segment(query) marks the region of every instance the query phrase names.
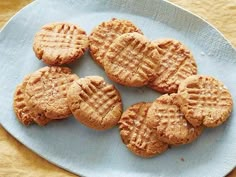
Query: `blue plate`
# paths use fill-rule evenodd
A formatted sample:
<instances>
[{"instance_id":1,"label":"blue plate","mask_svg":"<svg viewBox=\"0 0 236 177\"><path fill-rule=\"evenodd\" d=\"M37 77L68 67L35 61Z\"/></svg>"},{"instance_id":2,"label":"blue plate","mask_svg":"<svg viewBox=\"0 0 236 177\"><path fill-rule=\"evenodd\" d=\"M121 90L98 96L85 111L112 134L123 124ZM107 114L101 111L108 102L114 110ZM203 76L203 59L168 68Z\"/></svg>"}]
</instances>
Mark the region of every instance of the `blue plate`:
<instances>
[{"instance_id":1,"label":"blue plate","mask_svg":"<svg viewBox=\"0 0 236 177\"><path fill-rule=\"evenodd\" d=\"M57 165L74 173L84 176L103 176L172 177L178 176L189 177L201 176L206 177L222 177L235 167L236 163L236 116L234 111L230 119L223 125L214 129L206 129L199 139L191 144L172 148L161 155L150 159L144 159L136 156L126 149L119 136L119 132L117 127L107 131L100 132L88 129L78 122L72 117L66 120L55 122L43 127L34 125L27 128L21 125L17 120L13 111L13 94L17 84L21 82L24 76L44 66L42 62L37 60L32 49L32 43L34 35L43 24L59 21L71 22L79 25L89 33L97 25L114 17L128 19L136 24L151 41L160 38L174 38L181 41L190 48L196 60L199 73L216 77L224 83L231 92L235 102L236 99L236 51L222 35L213 27L201 19L186 11L167 2L159 0L52 0L40 0L32 3L15 15L7 24L0 33L0 84L1 115L0 120L3 127L22 143L44 158ZM121 93L125 109L133 103L141 101L152 101L160 95L148 88L128 88L115 84ZM89 75L100 75L110 82L103 71L91 58L87 52L86 55L76 62L69 66L81 77Z\"/></svg>"}]
</instances>

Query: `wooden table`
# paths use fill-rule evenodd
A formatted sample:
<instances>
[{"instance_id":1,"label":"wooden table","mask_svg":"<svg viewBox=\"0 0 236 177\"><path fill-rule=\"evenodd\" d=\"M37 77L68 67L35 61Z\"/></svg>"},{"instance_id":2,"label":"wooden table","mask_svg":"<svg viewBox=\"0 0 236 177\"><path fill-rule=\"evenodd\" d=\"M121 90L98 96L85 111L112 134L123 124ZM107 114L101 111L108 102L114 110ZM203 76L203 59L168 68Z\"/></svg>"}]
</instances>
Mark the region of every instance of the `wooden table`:
<instances>
[{"instance_id":1,"label":"wooden table","mask_svg":"<svg viewBox=\"0 0 236 177\"><path fill-rule=\"evenodd\" d=\"M39 177L43 176L52 177L56 176L59 177L72 177L76 176L48 162L37 155L23 145L15 139L0 126L0 176L3 177ZM236 0L204 0L206 1L198 0L171 0L172 2L185 8L197 14L205 19L211 23L215 26L230 40L235 47L236 45ZM0 28L19 10L24 6L31 2L31 0L0 0ZM236 177L236 169L235 169L226 177Z\"/></svg>"}]
</instances>

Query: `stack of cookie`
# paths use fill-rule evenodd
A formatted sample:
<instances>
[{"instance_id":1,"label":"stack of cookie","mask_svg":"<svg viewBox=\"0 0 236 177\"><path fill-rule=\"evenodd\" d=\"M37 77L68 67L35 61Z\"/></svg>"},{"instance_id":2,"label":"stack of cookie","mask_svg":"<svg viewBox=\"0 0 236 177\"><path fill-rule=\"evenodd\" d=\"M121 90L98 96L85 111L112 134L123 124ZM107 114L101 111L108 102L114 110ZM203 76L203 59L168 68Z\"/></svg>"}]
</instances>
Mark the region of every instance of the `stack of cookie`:
<instances>
[{"instance_id":1,"label":"stack of cookie","mask_svg":"<svg viewBox=\"0 0 236 177\"><path fill-rule=\"evenodd\" d=\"M106 73L110 79L118 83L126 86L137 87L148 85L150 87L162 93L172 93L176 92L180 82L189 76L197 74L197 66L192 54L181 42L173 39L162 39L155 41L150 41L144 36L139 28L135 26L132 22L125 20L112 19L112 20L102 23L95 28L89 37L89 47L91 56L98 64L104 68Z\"/></svg>"},{"instance_id":2,"label":"stack of cookie","mask_svg":"<svg viewBox=\"0 0 236 177\"><path fill-rule=\"evenodd\" d=\"M103 78L96 76L92 76L84 78L80 78L76 75L71 73L70 69L66 67L60 67L61 65L71 63L82 56L88 47L88 38L85 31L80 27L76 25L68 23L53 23L43 26L39 32L35 35L33 47L36 56L45 63L52 66L42 68L26 77L21 84L18 85L14 96L14 110L21 123L28 125L35 123L39 125L45 125L53 120L63 119L73 114L75 118L88 127L99 130L102 130L110 128L116 125L120 118L122 113L122 103L120 95L117 89L112 85L106 83Z\"/></svg>"},{"instance_id":3,"label":"stack of cookie","mask_svg":"<svg viewBox=\"0 0 236 177\"><path fill-rule=\"evenodd\" d=\"M155 100L153 103L138 103L128 108L123 114L119 122L120 134L123 141L130 150L137 155L144 157L151 157L166 151L169 145L177 145L190 143L194 140L201 134L204 127L217 127L226 121L232 110L233 103L232 98L229 92L221 82L213 78L208 76L195 75L189 77L180 83L177 93L167 94L163 95Z\"/></svg>"},{"instance_id":4,"label":"stack of cookie","mask_svg":"<svg viewBox=\"0 0 236 177\"><path fill-rule=\"evenodd\" d=\"M51 121L57 119L64 119L71 115L71 112L67 103L67 90L71 83L77 79L78 79L78 76L72 73L70 69L66 67L55 67L44 67L33 73L25 77L22 83L17 86L14 96L14 103L13 107L18 119L25 125L29 125L33 123L37 123L39 125L45 125Z\"/></svg>"},{"instance_id":5,"label":"stack of cookie","mask_svg":"<svg viewBox=\"0 0 236 177\"><path fill-rule=\"evenodd\" d=\"M106 130L119 124L121 138L126 146L135 154L144 157L151 157L167 150L170 145L177 145L191 143L202 133L204 127L217 127L227 120L232 110L233 101L229 92L221 82L210 76L197 75L197 65L189 49L180 42L173 39L160 39L152 42L146 38L138 27L128 20L113 19L96 26L88 38L83 29L78 26L67 23L55 23L43 26L41 30L35 35L33 49L37 57L50 66L44 67L25 77L22 83L17 86L14 97L14 110L21 123L28 125L35 123L39 125L45 125L53 120L64 119L73 114L78 121L87 127L98 130ZM134 104L122 113L122 102L119 92L114 86L107 83L99 76L91 76L80 78L67 67L61 67L60 65L71 63L82 56L88 47L92 58L103 68L110 79L125 86L134 87L147 86L157 91L166 94L149 103L143 102Z\"/></svg>"},{"instance_id":6,"label":"stack of cookie","mask_svg":"<svg viewBox=\"0 0 236 177\"><path fill-rule=\"evenodd\" d=\"M189 49L180 42L174 39L161 39L154 41L149 41L135 25L130 22L122 20L112 19L111 21L105 22L96 27L89 37L89 46L91 55L96 62L103 67L106 73L110 79L124 86L134 87L147 86L161 93L168 93L158 98L152 103L147 103L143 102L132 105L123 113L119 122L120 134L123 141L129 149L137 155L145 157L150 157L161 153L168 149L168 145L177 145L190 143L198 137L202 132L204 126L209 127L216 127L223 123L229 116L232 109L232 98L228 90L217 80L211 77L197 75L197 66L194 58ZM126 28L135 30L125 30Z\"/></svg>"},{"instance_id":7,"label":"stack of cookie","mask_svg":"<svg viewBox=\"0 0 236 177\"><path fill-rule=\"evenodd\" d=\"M80 122L88 127L99 130L102 130L110 128L116 125L120 118L122 113L122 104L119 92L114 86L106 83L102 77L96 76L92 76L81 78L74 74L72 74L70 69L66 67L61 67L54 66L50 67L45 67L25 77L22 83L17 86L14 97L14 110L20 122L27 126L33 123L36 123L41 126L45 125L53 120L64 119L69 117L73 113L74 117L80 121Z\"/></svg>"}]
</instances>

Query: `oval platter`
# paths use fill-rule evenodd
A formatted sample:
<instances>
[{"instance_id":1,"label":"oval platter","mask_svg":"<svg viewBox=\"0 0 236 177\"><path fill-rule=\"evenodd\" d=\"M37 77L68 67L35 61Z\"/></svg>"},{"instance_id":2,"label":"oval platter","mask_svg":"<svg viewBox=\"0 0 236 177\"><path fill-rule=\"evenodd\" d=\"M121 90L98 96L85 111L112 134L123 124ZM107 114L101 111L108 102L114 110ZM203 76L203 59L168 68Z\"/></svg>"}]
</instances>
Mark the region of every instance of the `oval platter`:
<instances>
[{"instance_id":1,"label":"oval platter","mask_svg":"<svg viewBox=\"0 0 236 177\"><path fill-rule=\"evenodd\" d=\"M168 2L160 0L54 0L37 0L18 12L5 26L0 33L0 62L1 66L0 73L0 88L1 112L0 121L3 127L17 139L36 153L51 162L69 171L82 176L99 176L162 177L193 177L197 176L210 177L222 177L236 166L236 116L234 110L229 121L216 129L206 129L199 139L191 144L172 148L162 155L149 159L144 159L136 156L129 152L123 144L119 136L118 127L103 132L91 130L83 126L72 117L68 119L49 124L45 127L33 126L26 128L18 122L12 108L14 91L17 84L21 82L24 76L44 66L42 62L36 59L32 47L34 34L39 30L41 26L47 23L61 21L70 22L80 25L89 34L95 26L114 17L130 20L136 24L151 41L160 38L174 38L181 41L190 48L196 60L198 67L198 73L213 76L222 81L232 93L234 103L236 99L236 71L236 51L222 35L216 29L200 18ZM128 88L115 84L121 93L125 110L131 104L141 101L152 101L160 95L148 88ZM83 58L68 66L81 77L92 75L98 75L104 77L107 81L112 83L106 76L104 72L91 58L87 52Z\"/></svg>"}]
</instances>

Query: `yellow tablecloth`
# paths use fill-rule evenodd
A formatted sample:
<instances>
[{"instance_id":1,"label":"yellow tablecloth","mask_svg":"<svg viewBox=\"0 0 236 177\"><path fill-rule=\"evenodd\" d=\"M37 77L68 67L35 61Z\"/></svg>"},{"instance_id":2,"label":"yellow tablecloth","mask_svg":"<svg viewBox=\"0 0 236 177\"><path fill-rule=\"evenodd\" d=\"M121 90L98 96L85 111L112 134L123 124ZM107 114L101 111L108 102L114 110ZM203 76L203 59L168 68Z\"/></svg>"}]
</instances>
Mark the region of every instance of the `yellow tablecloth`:
<instances>
[{"instance_id":1,"label":"yellow tablecloth","mask_svg":"<svg viewBox=\"0 0 236 177\"><path fill-rule=\"evenodd\" d=\"M69 177L76 176L60 168L53 165L40 157L28 149L15 139L0 126L0 177L43 177L47 176L52 177L56 176L59 177ZM170 0L170 1L195 13L202 17L211 23L219 29L234 46L236 46L236 0L174 0ZM31 0L0 0L0 28L8 21L8 19L12 16L21 8L31 2ZM236 169L227 176L228 177L236 177Z\"/></svg>"}]
</instances>

